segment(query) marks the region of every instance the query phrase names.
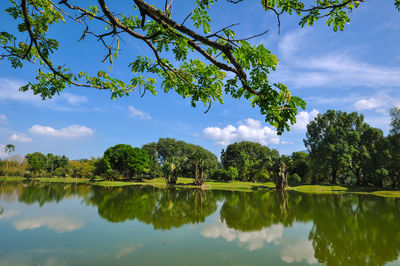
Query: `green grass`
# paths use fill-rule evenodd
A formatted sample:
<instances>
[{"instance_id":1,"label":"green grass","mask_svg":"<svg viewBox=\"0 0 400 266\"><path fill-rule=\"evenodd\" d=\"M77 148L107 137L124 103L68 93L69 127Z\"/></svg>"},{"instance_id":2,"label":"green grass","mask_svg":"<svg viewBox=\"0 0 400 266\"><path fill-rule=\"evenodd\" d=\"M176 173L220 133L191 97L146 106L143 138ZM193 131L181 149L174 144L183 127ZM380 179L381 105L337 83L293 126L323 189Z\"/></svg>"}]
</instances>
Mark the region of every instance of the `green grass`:
<instances>
[{"instance_id":1,"label":"green grass","mask_svg":"<svg viewBox=\"0 0 400 266\"><path fill-rule=\"evenodd\" d=\"M384 197L389 197L400 198L400 191L390 190L384 190L369 188L351 187L335 185L336 186L324 185L299 185L289 187L287 189L304 193L332 194L333 193L350 193L374 195ZM90 180L88 179L64 178L33 178L32 181L37 182L60 183L79 183L86 184L109 187L116 187L136 185L149 185L162 188L168 187L167 186L164 178L157 178L149 180L137 181L105 181L101 179ZM210 180L206 182L202 187L204 189L226 190L233 191L243 191L248 192L258 190L274 190L275 186L273 182L258 183L233 181L229 182L215 181ZM179 177L177 181L176 187L197 188L197 186L191 185L194 179ZM22 177L0 177L0 181L23 181L27 179Z\"/></svg>"}]
</instances>

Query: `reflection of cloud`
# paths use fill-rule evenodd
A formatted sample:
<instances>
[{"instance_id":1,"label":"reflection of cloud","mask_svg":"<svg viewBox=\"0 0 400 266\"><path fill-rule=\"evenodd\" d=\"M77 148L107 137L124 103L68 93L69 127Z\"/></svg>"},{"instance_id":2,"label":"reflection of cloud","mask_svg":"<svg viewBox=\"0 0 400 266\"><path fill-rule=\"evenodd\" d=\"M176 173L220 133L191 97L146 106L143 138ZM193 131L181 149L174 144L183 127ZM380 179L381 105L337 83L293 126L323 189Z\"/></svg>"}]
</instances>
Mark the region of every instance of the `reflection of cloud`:
<instances>
[{"instance_id":1,"label":"reflection of cloud","mask_svg":"<svg viewBox=\"0 0 400 266\"><path fill-rule=\"evenodd\" d=\"M284 245L284 247L281 251L281 259L285 262L289 263L300 262L304 260L309 264L313 264L317 263L317 261L314 256L314 249L311 242L305 239L298 239L300 240L296 240L292 241L286 245Z\"/></svg>"},{"instance_id":2,"label":"reflection of cloud","mask_svg":"<svg viewBox=\"0 0 400 266\"><path fill-rule=\"evenodd\" d=\"M6 210L1 214L0 215L0 220L4 219L5 220L12 218L20 214L20 211L18 210Z\"/></svg>"},{"instance_id":3,"label":"reflection of cloud","mask_svg":"<svg viewBox=\"0 0 400 266\"><path fill-rule=\"evenodd\" d=\"M52 257L45 260L44 265L49 266L60 266L67 265L67 263L66 262L54 257Z\"/></svg>"},{"instance_id":4,"label":"reflection of cloud","mask_svg":"<svg viewBox=\"0 0 400 266\"><path fill-rule=\"evenodd\" d=\"M83 226L83 222L73 219L66 217L41 217L39 218L28 218L24 220L19 220L14 222L14 227L19 231L29 229L34 229L46 226L51 229L59 233L69 232L74 231L79 229Z\"/></svg>"},{"instance_id":5,"label":"reflection of cloud","mask_svg":"<svg viewBox=\"0 0 400 266\"><path fill-rule=\"evenodd\" d=\"M144 245L141 243L132 243L131 245L127 246L121 246L120 245L119 250L116 255L116 259L119 259L141 248Z\"/></svg>"},{"instance_id":6,"label":"reflection of cloud","mask_svg":"<svg viewBox=\"0 0 400 266\"><path fill-rule=\"evenodd\" d=\"M73 250L57 249L27 249L29 250L24 250L23 255L19 251L13 252L8 252L1 255L0 261L0 265L35 265L56 266L60 266L67 265L67 262L54 256L60 255L64 255L68 253L72 255L77 253Z\"/></svg>"},{"instance_id":7,"label":"reflection of cloud","mask_svg":"<svg viewBox=\"0 0 400 266\"><path fill-rule=\"evenodd\" d=\"M241 232L227 227L225 223L219 223L217 224L209 225L204 228L201 233L204 237L211 238L216 238L221 237L230 242L236 239L238 239L240 245L243 246L250 251L260 249L264 247L264 243L268 243L272 242L281 238L283 233L283 226L280 224L272 226L268 228L264 228L260 231L248 232Z\"/></svg>"}]
</instances>

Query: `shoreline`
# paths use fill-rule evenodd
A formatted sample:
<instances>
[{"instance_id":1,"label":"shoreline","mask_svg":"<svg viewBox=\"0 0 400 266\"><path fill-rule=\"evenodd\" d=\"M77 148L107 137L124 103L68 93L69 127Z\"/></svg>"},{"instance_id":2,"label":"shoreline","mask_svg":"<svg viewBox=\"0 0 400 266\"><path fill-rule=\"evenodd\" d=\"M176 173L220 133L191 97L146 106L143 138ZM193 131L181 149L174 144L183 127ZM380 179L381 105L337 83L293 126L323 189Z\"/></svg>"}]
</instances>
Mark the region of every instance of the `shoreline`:
<instances>
[{"instance_id":1,"label":"shoreline","mask_svg":"<svg viewBox=\"0 0 400 266\"><path fill-rule=\"evenodd\" d=\"M26 181L49 183L69 183L84 184L96 186L111 187L118 187L140 185L148 185L160 188L166 188L168 187L163 178L157 178L149 180L137 181L115 181L93 180L81 178L35 178L27 179L23 177L0 177L0 181L17 181L21 182ZM365 187L354 187L339 185L332 186L328 185L298 185L294 186L288 186L287 191L295 191L303 193L322 194L343 194L347 193L352 194L373 195L381 197L400 198L400 191L394 190L377 189ZM211 181L207 181L204 185L200 187L201 189L236 191L249 192L269 190L270 191L275 191L275 184L272 182L257 183L236 181L231 182ZM180 177L174 187L181 188L199 188L199 186L190 185L194 179Z\"/></svg>"}]
</instances>

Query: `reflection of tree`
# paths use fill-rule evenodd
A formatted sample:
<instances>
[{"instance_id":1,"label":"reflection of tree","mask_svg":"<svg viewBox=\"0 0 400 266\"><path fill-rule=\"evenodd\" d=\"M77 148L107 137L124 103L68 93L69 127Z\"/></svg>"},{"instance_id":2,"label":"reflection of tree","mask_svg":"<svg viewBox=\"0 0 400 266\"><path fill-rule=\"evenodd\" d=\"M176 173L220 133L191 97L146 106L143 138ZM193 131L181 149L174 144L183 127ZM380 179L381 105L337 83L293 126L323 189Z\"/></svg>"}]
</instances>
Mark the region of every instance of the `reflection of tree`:
<instances>
[{"instance_id":1,"label":"reflection of tree","mask_svg":"<svg viewBox=\"0 0 400 266\"><path fill-rule=\"evenodd\" d=\"M400 217L400 200L395 199L361 195L325 195L265 192L245 193L235 192L226 194L226 200L221 209L221 218L229 228L242 231L258 231L276 224L282 224L287 227L296 222L313 222L313 226L309 234L309 238L312 242L315 252L316 259L321 263L328 265L381 265L397 259L400 253L400 232L398 228Z\"/></svg>"},{"instance_id":2,"label":"reflection of tree","mask_svg":"<svg viewBox=\"0 0 400 266\"><path fill-rule=\"evenodd\" d=\"M32 204L37 203L41 206L48 202L58 202L63 200L64 198L77 195L78 196L83 197L87 196L90 192L92 186L80 184L70 184L48 183L34 183L30 182L26 183L14 182L0 182L0 197L6 197L11 198L16 197L21 202L28 204Z\"/></svg>"},{"instance_id":3,"label":"reflection of tree","mask_svg":"<svg viewBox=\"0 0 400 266\"><path fill-rule=\"evenodd\" d=\"M298 222L312 222L313 226L309 234L309 239L312 243L316 259L321 263L328 265L381 265L397 259L400 253L400 232L398 228L400 217L400 199L384 198L362 195L323 195L294 193L258 192L249 193L239 192L190 190L184 189L159 189L152 187L135 187L107 188L76 184L32 183L22 183L0 182L0 199L15 199L28 204L38 203L42 206L48 202L58 202L67 197L78 196L86 203L97 207L100 216L110 222L122 222L128 220L137 220L147 224L152 224L155 229L169 229L179 227L187 224L204 222L207 217L217 210L217 200L224 200L220 213L221 219L229 228L246 232L263 230L277 224L288 227Z\"/></svg>"},{"instance_id":4,"label":"reflection of tree","mask_svg":"<svg viewBox=\"0 0 400 266\"><path fill-rule=\"evenodd\" d=\"M344 197L337 196L333 197L329 197L329 204L333 207L327 208L325 204L315 207L320 210L318 215L313 215L314 225L308 237L312 240L315 251L315 255L319 262L329 265L382 265L397 259L400 253L400 233L398 229L400 218L400 209L399 200L382 198L360 196Z\"/></svg>"},{"instance_id":5,"label":"reflection of tree","mask_svg":"<svg viewBox=\"0 0 400 266\"><path fill-rule=\"evenodd\" d=\"M103 218L111 222L120 222L137 219L147 224L153 224L155 229L170 229L174 227L180 227L186 224L203 222L205 218L217 210L216 200L213 196L213 193L196 190L164 189L158 189L150 187L125 187L123 188L115 188L111 189L97 188L93 190L93 195L88 199L88 203L98 206L99 215Z\"/></svg>"},{"instance_id":6,"label":"reflection of tree","mask_svg":"<svg viewBox=\"0 0 400 266\"><path fill-rule=\"evenodd\" d=\"M226 222L227 226L234 229L242 231L255 231L263 229L261 228L272 226L270 225L281 223L285 225L291 225L294 220L293 213L288 210L288 196L293 196L285 193L265 192L264 193L258 192L254 192L250 193L246 192L234 192L226 194L226 200L221 209L221 220Z\"/></svg>"}]
</instances>

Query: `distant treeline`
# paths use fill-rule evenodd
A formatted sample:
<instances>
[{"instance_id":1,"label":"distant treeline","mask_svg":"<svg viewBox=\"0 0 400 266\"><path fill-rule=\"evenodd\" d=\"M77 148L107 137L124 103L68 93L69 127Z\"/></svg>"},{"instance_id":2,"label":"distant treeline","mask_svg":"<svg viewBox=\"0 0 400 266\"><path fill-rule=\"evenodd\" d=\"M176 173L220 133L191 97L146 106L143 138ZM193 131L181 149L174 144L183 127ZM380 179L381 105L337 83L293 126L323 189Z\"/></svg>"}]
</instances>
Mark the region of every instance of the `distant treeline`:
<instances>
[{"instance_id":1,"label":"distant treeline","mask_svg":"<svg viewBox=\"0 0 400 266\"><path fill-rule=\"evenodd\" d=\"M380 188L389 186L400 189L400 109L395 107L390 110L392 116L390 135L384 136L382 130L372 127L365 122L362 114L330 110L323 114L318 114L316 118L308 124L304 143L308 152L294 152L290 156L280 155L278 151L257 143L245 141L228 145L221 153L220 162L214 154L200 146L169 138L160 138L158 142L148 143L139 148L124 144L119 144L105 150L103 157L79 160L68 160L67 156L47 155L37 152L28 154L23 158L14 155L0 162L0 175L24 176L28 178L41 177L101 178L107 180L148 179L164 177L167 184L175 185L178 177L191 177L194 185L201 185L208 179L227 181L235 180L257 182L274 181L278 189L285 189L288 184L340 184L376 187Z\"/></svg>"}]
</instances>

